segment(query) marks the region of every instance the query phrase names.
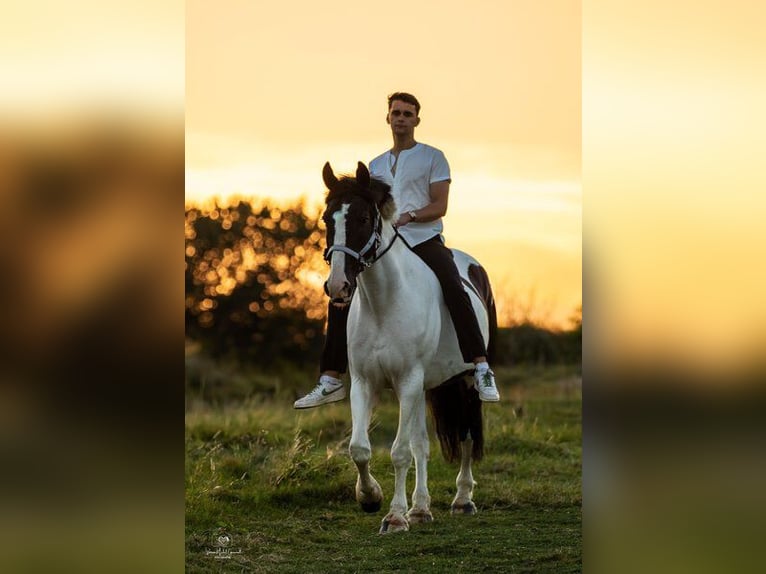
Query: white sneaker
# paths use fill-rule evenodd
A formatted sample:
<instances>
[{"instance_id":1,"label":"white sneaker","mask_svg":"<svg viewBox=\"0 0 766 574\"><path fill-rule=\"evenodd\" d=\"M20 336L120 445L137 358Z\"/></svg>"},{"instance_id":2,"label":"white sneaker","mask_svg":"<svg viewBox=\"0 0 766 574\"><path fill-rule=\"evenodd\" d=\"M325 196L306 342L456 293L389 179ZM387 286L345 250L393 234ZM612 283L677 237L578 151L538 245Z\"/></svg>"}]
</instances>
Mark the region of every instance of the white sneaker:
<instances>
[{"instance_id":1,"label":"white sneaker","mask_svg":"<svg viewBox=\"0 0 766 574\"><path fill-rule=\"evenodd\" d=\"M500 400L499 392L497 390L493 371L487 367L486 369L476 369L474 376L474 386L478 392L480 400L486 402L496 402Z\"/></svg>"},{"instance_id":2,"label":"white sneaker","mask_svg":"<svg viewBox=\"0 0 766 574\"><path fill-rule=\"evenodd\" d=\"M322 375L318 383L314 389L305 396L294 402L294 409L303 409L316 407L328 403L339 401L345 398L345 392L343 382L328 375Z\"/></svg>"}]
</instances>

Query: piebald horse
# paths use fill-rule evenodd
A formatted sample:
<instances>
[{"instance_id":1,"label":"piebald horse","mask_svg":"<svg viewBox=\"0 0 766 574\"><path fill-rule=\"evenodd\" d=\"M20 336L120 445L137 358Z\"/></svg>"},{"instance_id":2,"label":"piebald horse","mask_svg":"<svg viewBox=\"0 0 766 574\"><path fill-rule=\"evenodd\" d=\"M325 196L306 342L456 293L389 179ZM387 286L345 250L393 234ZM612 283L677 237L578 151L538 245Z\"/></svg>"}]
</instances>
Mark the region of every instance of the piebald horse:
<instances>
[{"instance_id":1,"label":"piebald horse","mask_svg":"<svg viewBox=\"0 0 766 574\"><path fill-rule=\"evenodd\" d=\"M460 460L460 470L456 480L457 492L451 507L452 513L474 514L472 460L480 460L483 450L482 413L477 391L462 378L472 370L474 365L463 361L454 328L435 275L411 249L393 227L398 211L388 185L371 177L365 165L359 161L355 177L336 177L328 162L323 168L323 179L328 191L323 219L327 235L325 257L331 268L325 288L334 305L350 305L347 327L352 423L350 454L358 470L356 498L366 512L379 511L383 497L382 489L370 472L371 445L368 433L373 408L382 389L392 387L400 404L398 431L390 452L395 471L395 487L388 514L383 518L380 533L408 531L410 523L433 521L427 484L429 444L426 422L426 402L430 405L443 454L448 461ZM477 261L458 250L452 252L467 288L491 359L497 326L495 307L487 274ZM415 462L415 486L409 511L406 493L406 477L413 458Z\"/></svg>"}]
</instances>

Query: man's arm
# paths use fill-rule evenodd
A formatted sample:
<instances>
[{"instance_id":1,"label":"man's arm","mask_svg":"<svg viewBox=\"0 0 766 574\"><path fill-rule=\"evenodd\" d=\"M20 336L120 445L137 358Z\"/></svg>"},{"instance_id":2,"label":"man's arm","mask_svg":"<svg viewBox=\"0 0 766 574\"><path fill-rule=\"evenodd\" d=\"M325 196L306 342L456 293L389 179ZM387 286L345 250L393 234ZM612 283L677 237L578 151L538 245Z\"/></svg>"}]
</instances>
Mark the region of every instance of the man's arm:
<instances>
[{"instance_id":1,"label":"man's arm","mask_svg":"<svg viewBox=\"0 0 766 574\"><path fill-rule=\"evenodd\" d=\"M433 221L442 217L446 214L448 205L448 200L450 181L445 180L436 182L430 184L429 189L430 203L422 208L415 210L415 221L422 222L426 222ZM410 214L407 212L401 214L396 223L397 227L410 223L413 219Z\"/></svg>"}]
</instances>

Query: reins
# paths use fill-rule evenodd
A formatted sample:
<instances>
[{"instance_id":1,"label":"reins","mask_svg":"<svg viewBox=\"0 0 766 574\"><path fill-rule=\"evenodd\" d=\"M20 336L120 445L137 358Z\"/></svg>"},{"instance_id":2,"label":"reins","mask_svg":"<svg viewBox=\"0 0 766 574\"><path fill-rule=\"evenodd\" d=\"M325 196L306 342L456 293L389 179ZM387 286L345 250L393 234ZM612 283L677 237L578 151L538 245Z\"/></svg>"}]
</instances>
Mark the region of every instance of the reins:
<instances>
[{"instance_id":1,"label":"reins","mask_svg":"<svg viewBox=\"0 0 766 574\"><path fill-rule=\"evenodd\" d=\"M367 264L368 267L378 260L383 257L388 250L390 250L397 238L401 237L396 227L392 225L392 229L394 230L394 236L388 245L380 254L376 254L375 258Z\"/></svg>"}]
</instances>

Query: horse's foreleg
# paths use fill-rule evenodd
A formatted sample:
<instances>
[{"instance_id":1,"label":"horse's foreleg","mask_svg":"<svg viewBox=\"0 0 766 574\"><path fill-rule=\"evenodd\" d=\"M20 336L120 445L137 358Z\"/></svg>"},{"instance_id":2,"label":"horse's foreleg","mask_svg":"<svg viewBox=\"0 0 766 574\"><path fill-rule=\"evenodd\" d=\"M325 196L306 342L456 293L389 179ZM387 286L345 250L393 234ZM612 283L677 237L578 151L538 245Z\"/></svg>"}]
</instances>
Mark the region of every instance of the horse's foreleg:
<instances>
[{"instance_id":1,"label":"horse's foreleg","mask_svg":"<svg viewBox=\"0 0 766 574\"><path fill-rule=\"evenodd\" d=\"M412 506L408 512L407 517L410 523L429 522L434 519L430 511L430 498L427 483L427 468L430 452L430 447L426 423L426 416L425 395L424 393L416 403L410 443L412 455L415 461L416 472L415 477L415 486L412 496Z\"/></svg>"},{"instance_id":2,"label":"horse's foreleg","mask_svg":"<svg viewBox=\"0 0 766 574\"><path fill-rule=\"evenodd\" d=\"M456 479L457 493L451 505L451 514L467 514L471 515L477 512L476 507L472 500L473 490L475 484L471 469L473 441L469 435L466 440L461 443L461 465L460 470Z\"/></svg>"},{"instance_id":3,"label":"horse's foreleg","mask_svg":"<svg viewBox=\"0 0 766 574\"><path fill-rule=\"evenodd\" d=\"M369 467L371 456L371 447L369 439L368 430L372 413L373 401L372 390L367 384L357 381L352 381L350 393L350 399L352 414L352 434L349 448L350 454L359 471L355 489L356 498L365 512L375 512L380 509L383 496L381 488L370 472Z\"/></svg>"},{"instance_id":4,"label":"horse's foreleg","mask_svg":"<svg viewBox=\"0 0 766 574\"><path fill-rule=\"evenodd\" d=\"M417 419L417 400L422 393L422 384L403 385L403 390L399 390L399 424L397 434L391 449L391 456L395 471L395 480L394 493L389 512L382 522L380 533L386 533L409 530L409 525L406 516L407 508L406 485L406 477L412 458L412 453L410 447L411 430L413 426L413 421Z\"/></svg>"}]
</instances>

